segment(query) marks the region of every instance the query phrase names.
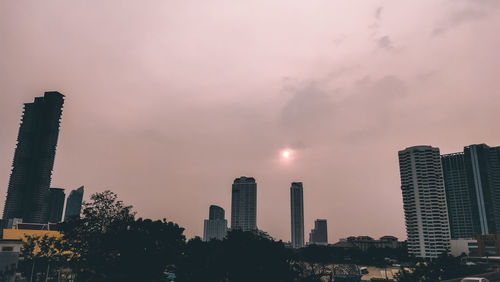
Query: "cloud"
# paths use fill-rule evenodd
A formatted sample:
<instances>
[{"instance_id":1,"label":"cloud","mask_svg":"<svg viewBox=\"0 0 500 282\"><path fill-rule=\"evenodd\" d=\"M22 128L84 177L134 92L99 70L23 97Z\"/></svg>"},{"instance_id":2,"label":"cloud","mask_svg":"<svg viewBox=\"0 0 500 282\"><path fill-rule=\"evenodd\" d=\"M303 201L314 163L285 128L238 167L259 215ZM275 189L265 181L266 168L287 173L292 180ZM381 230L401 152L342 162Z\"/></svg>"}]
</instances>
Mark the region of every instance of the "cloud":
<instances>
[{"instance_id":1,"label":"cloud","mask_svg":"<svg viewBox=\"0 0 500 282\"><path fill-rule=\"evenodd\" d=\"M406 85L403 80L393 75L388 75L376 80L372 80L371 77L367 76L355 82L353 95L360 96L364 98L379 99L390 99L402 97L406 95L407 91Z\"/></svg>"},{"instance_id":2,"label":"cloud","mask_svg":"<svg viewBox=\"0 0 500 282\"><path fill-rule=\"evenodd\" d=\"M314 82L310 82L296 87L289 87L287 92L291 92L292 96L286 103L281 112L280 121L281 119L281 125L289 129L302 129L315 127L322 124L325 118L327 118L333 111L334 105L328 93L322 89Z\"/></svg>"},{"instance_id":3,"label":"cloud","mask_svg":"<svg viewBox=\"0 0 500 282\"><path fill-rule=\"evenodd\" d=\"M389 36L381 36L377 41L377 43L378 47L387 50L394 50L395 48L391 39Z\"/></svg>"},{"instance_id":4,"label":"cloud","mask_svg":"<svg viewBox=\"0 0 500 282\"><path fill-rule=\"evenodd\" d=\"M492 9L500 8L499 1L467 1L459 1L453 2L454 5L446 15L442 21L433 29L432 34L434 36L439 36L444 34L450 30L458 27L464 24L481 20L487 17Z\"/></svg>"},{"instance_id":5,"label":"cloud","mask_svg":"<svg viewBox=\"0 0 500 282\"><path fill-rule=\"evenodd\" d=\"M375 16L376 20L380 20L381 18L382 12L384 7L383 6L379 6L379 8L378 6L375 12Z\"/></svg>"}]
</instances>

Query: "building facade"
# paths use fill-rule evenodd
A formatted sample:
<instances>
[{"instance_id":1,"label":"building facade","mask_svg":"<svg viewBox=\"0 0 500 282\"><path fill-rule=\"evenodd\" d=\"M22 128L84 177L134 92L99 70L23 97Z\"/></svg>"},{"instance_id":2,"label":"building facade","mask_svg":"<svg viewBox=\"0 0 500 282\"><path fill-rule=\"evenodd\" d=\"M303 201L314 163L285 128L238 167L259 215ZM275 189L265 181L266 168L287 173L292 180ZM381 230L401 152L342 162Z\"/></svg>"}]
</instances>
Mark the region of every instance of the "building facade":
<instances>
[{"instance_id":1,"label":"building facade","mask_svg":"<svg viewBox=\"0 0 500 282\"><path fill-rule=\"evenodd\" d=\"M398 238L393 236L384 236L377 240L369 236L351 236L333 245L334 247L351 248L356 248L365 251L372 248L389 248L393 249L401 247L402 243L398 241Z\"/></svg>"},{"instance_id":2,"label":"building facade","mask_svg":"<svg viewBox=\"0 0 500 282\"><path fill-rule=\"evenodd\" d=\"M83 199L84 190L84 186L82 186L77 189L70 192L70 194L67 198L65 213L64 218L65 220L71 217L77 216L79 217L81 212L81 208Z\"/></svg>"},{"instance_id":3,"label":"building facade","mask_svg":"<svg viewBox=\"0 0 500 282\"><path fill-rule=\"evenodd\" d=\"M442 161L449 216L451 234L451 238L455 239L462 238L474 238L478 235L495 234L500 231L500 147L490 147L485 144L477 144L464 147L464 152L446 155L442 155Z\"/></svg>"},{"instance_id":4,"label":"building facade","mask_svg":"<svg viewBox=\"0 0 500 282\"><path fill-rule=\"evenodd\" d=\"M465 238L473 238L476 229L473 225L472 202L468 181L465 162L463 153L455 153L441 156L447 203L448 213L450 228L450 234L452 239Z\"/></svg>"},{"instance_id":5,"label":"building facade","mask_svg":"<svg viewBox=\"0 0 500 282\"><path fill-rule=\"evenodd\" d=\"M213 239L220 240L224 239L227 233L227 221L225 218L225 213L224 209L218 206L211 205L209 209L209 219L204 220L204 230L203 241L209 241Z\"/></svg>"},{"instance_id":6,"label":"building facade","mask_svg":"<svg viewBox=\"0 0 500 282\"><path fill-rule=\"evenodd\" d=\"M252 177L246 177L242 176L242 177L235 179L232 188L231 217L231 228L234 230L238 229L244 231L256 231L257 229L256 221L257 217L257 185L255 179Z\"/></svg>"},{"instance_id":7,"label":"building facade","mask_svg":"<svg viewBox=\"0 0 500 282\"><path fill-rule=\"evenodd\" d=\"M476 255L480 257L493 256L499 256L500 254L500 234L488 234L486 235L478 235L476 239L477 239L477 253Z\"/></svg>"},{"instance_id":8,"label":"building facade","mask_svg":"<svg viewBox=\"0 0 500 282\"><path fill-rule=\"evenodd\" d=\"M59 132L60 120L65 96L57 92L45 92L44 97L36 97L33 103L24 103L24 111L18 135L17 144L14 156L12 172L10 177L3 215L4 222L14 218L21 218L23 222L38 223L47 223L49 212L48 198Z\"/></svg>"},{"instance_id":9,"label":"building facade","mask_svg":"<svg viewBox=\"0 0 500 282\"><path fill-rule=\"evenodd\" d=\"M20 259L21 249L24 242L20 239L15 240L7 239L0 239L0 271L4 271L8 269L17 269L18 263ZM4 273L2 281L7 282L16 282L16 273L15 271L12 273Z\"/></svg>"},{"instance_id":10,"label":"building facade","mask_svg":"<svg viewBox=\"0 0 500 282\"><path fill-rule=\"evenodd\" d=\"M304 247L304 216L303 193L303 187L302 182L293 182L290 188L291 210L291 242L293 248L300 248Z\"/></svg>"},{"instance_id":11,"label":"building facade","mask_svg":"<svg viewBox=\"0 0 500 282\"><path fill-rule=\"evenodd\" d=\"M471 191L472 204L473 224L475 230L475 234L496 234L500 232L500 147L490 147L484 144L471 145L464 148L464 156L468 178L469 188Z\"/></svg>"},{"instance_id":12,"label":"building facade","mask_svg":"<svg viewBox=\"0 0 500 282\"><path fill-rule=\"evenodd\" d=\"M65 197L64 189L58 188L50 188L49 193L49 215L48 222L52 223L56 223L61 222L62 218L64 205Z\"/></svg>"},{"instance_id":13,"label":"building facade","mask_svg":"<svg viewBox=\"0 0 500 282\"><path fill-rule=\"evenodd\" d=\"M318 219L316 220L315 221L315 228L311 230L309 237L309 244L320 245L328 245L327 219Z\"/></svg>"},{"instance_id":14,"label":"building facade","mask_svg":"<svg viewBox=\"0 0 500 282\"><path fill-rule=\"evenodd\" d=\"M478 243L476 239L452 239L450 242L450 254L455 257L460 256L465 254L467 256L471 255L472 256L476 256L478 253Z\"/></svg>"},{"instance_id":15,"label":"building facade","mask_svg":"<svg viewBox=\"0 0 500 282\"><path fill-rule=\"evenodd\" d=\"M450 235L449 224L442 168L439 148L435 148L430 146L416 146L399 151L399 161L404 210L407 235L408 251L410 255L423 258L437 258L441 253L449 251L450 247Z\"/></svg>"}]
</instances>

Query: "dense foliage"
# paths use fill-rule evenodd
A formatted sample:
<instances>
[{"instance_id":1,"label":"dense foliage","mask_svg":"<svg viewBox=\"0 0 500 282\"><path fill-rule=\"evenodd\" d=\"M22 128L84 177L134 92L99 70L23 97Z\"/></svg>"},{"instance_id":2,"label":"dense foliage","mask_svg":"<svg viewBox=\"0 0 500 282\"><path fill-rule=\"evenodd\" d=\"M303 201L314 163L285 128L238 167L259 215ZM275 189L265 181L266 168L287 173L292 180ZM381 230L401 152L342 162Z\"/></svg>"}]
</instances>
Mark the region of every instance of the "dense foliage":
<instances>
[{"instance_id":1,"label":"dense foliage","mask_svg":"<svg viewBox=\"0 0 500 282\"><path fill-rule=\"evenodd\" d=\"M75 217L61 224L61 230L64 235L61 239L50 237L36 237L28 238L23 247L22 251L25 259L21 266L25 276L30 277L32 273L43 272L47 275L55 276L58 271L70 269L71 273L75 274L78 281L161 281L166 265L179 263L185 243L184 229L173 223L162 220L136 219L131 206L127 206L117 199L117 195L109 191L91 195L90 202L84 203L81 218Z\"/></svg>"},{"instance_id":2,"label":"dense foliage","mask_svg":"<svg viewBox=\"0 0 500 282\"><path fill-rule=\"evenodd\" d=\"M481 265L475 265L469 266L465 265L460 257L454 257L450 255L444 254L438 258L430 261L422 261L417 263L414 269L410 271L403 269L397 274L396 279L399 282L415 282L440 281L464 277L486 272L487 269Z\"/></svg>"},{"instance_id":3,"label":"dense foliage","mask_svg":"<svg viewBox=\"0 0 500 282\"><path fill-rule=\"evenodd\" d=\"M200 281L250 281L294 281L296 275L292 269L291 258L290 251L284 247L284 243L275 241L266 234L261 232L249 232L233 231L228 234L227 238L223 241L202 242L199 237L192 239L187 243L185 257L179 266L179 281L187 281L191 282Z\"/></svg>"}]
</instances>

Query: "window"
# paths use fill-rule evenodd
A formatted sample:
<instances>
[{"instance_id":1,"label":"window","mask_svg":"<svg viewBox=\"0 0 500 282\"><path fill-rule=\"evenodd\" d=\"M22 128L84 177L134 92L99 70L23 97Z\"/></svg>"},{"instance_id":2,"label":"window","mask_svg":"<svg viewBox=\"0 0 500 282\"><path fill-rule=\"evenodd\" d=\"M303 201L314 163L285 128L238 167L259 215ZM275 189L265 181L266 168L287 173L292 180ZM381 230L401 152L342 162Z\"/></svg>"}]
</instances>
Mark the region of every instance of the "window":
<instances>
[{"instance_id":1,"label":"window","mask_svg":"<svg viewBox=\"0 0 500 282\"><path fill-rule=\"evenodd\" d=\"M6 247L2 247L2 252L11 252L13 251L13 247L11 246L4 246Z\"/></svg>"}]
</instances>

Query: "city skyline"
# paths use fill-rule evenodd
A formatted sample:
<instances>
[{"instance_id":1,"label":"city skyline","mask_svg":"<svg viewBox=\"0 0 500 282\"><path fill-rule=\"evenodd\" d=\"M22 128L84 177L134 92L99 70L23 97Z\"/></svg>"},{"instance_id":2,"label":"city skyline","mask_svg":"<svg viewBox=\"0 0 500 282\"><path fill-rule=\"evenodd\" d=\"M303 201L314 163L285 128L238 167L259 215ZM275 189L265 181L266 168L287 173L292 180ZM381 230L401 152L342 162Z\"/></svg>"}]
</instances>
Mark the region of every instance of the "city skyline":
<instances>
[{"instance_id":1,"label":"city skyline","mask_svg":"<svg viewBox=\"0 0 500 282\"><path fill-rule=\"evenodd\" d=\"M90 1L71 4L27 2L22 0L0 3L0 63L0 195L6 195L23 105L45 91L59 91L66 95L63 118L51 186L73 189L85 184L85 200L91 194L109 189L115 192L144 218L166 218L185 226L187 237L202 236L208 205L216 204L226 209L229 221L232 179L243 175L254 176L259 182L257 200L257 226L276 238L288 241L290 237L290 182L301 181L307 189L304 205L306 237L316 218L328 218L328 232L331 243L351 235L369 235L376 238L386 235L406 238L396 152L407 147L421 144L439 147L442 154L460 152L464 145L485 143L493 146L500 145L500 132L496 131L500 107L498 71L500 64L498 28L500 24L500 2L457 0L401 2L303 1L256 1L221 3L168 2L153 0L147 4L118 1ZM362 208L352 209L354 203Z\"/></svg>"},{"instance_id":2,"label":"city skyline","mask_svg":"<svg viewBox=\"0 0 500 282\"><path fill-rule=\"evenodd\" d=\"M465 146L462 152L441 155L439 148L426 145L416 145L399 151L399 162L405 214L406 229L409 240L409 252L420 257L435 257L444 250L449 249L449 239L469 239L481 234L495 234L498 210L491 197L495 198L500 184L500 147L491 147L483 143ZM35 141L25 136L49 136L46 140L52 140L48 148L49 164L54 162L63 103L62 94L53 91L45 92L44 96L35 98L35 103L25 103L16 152L17 155L27 150L27 146ZM67 208L64 218L80 212L83 198L83 186L70 192L66 206L64 188L47 188L45 204L47 211L38 208L35 213L13 201L4 208L4 220L12 219L13 209L17 212L25 222L41 223L58 222L62 220L63 207ZM231 228L246 231L259 230L257 226L257 184L254 177L241 176L233 181L231 197ZM291 229L291 245L295 248L304 247L303 223L303 193L302 182L292 182L290 189ZM204 221L203 240L208 241L213 238L222 240L228 230L224 208L211 204L209 211L209 219ZM309 235L309 244L328 244L326 219L317 219ZM13 171L23 169L18 155L13 161ZM428 248L429 241L445 239L443 245ZM22 182L10 180L11 194L20 193L13 185ZM36 112L39 117L41 126L31 126ZM281 152L284 159L289 160L291 153L289 148ZM433 209L428 209L429 205L436 207L436 203L445 205L437 212ZM48 187L50 186L51 166L46 169L49 173ZM422 229L424 234L432 234L431 239L421 235ZM436 227L435 222L442 219L441 225ZM23 218L25 213L29 214L28 220ZM28 158L36 157L40 153L36 153ZM429 200L427 195L435 195ZM32 174L41 169L35 168Z\"/></svg>"}]
</instances>

